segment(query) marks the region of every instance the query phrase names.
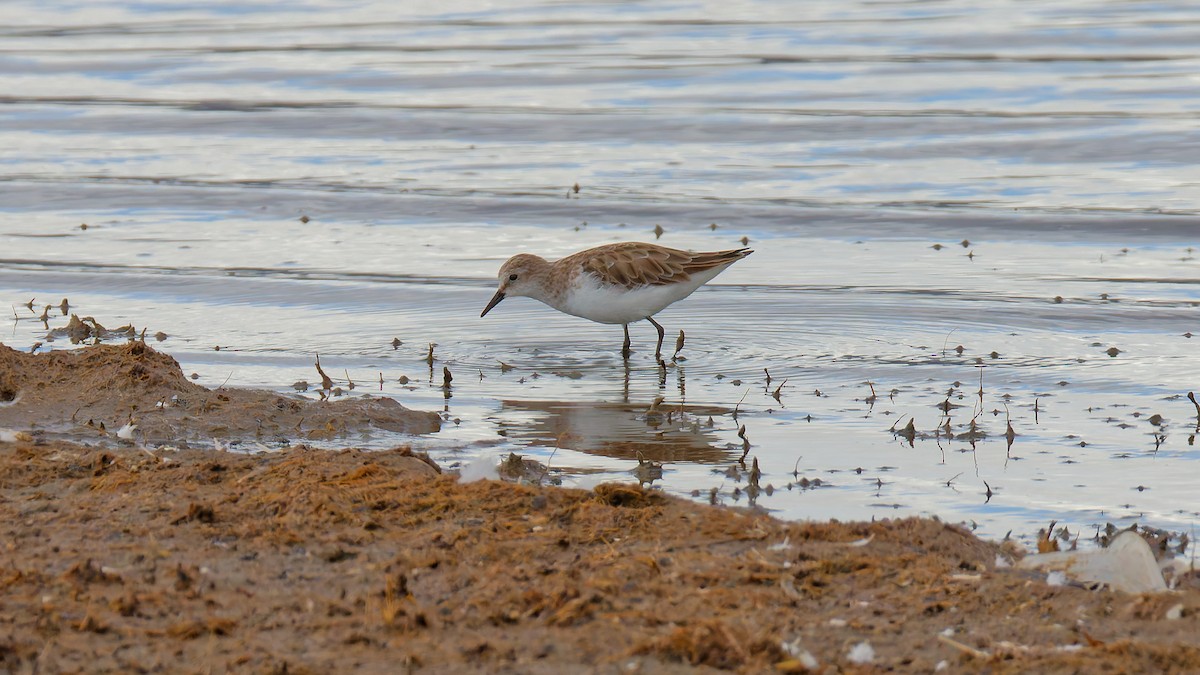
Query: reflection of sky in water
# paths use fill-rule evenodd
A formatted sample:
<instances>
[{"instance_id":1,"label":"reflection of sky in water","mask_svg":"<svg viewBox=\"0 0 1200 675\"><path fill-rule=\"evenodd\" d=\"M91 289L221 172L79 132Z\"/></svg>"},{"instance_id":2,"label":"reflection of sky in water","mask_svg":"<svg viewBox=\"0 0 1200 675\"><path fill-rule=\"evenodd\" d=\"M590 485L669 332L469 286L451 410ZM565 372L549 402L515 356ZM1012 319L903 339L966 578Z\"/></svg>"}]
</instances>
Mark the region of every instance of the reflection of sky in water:
<instances>
[{"instance_id":1,"label":"reflection of sky in water","mask_svg":"<svg viewBox=\"0 0 1200 675\"><path fill-rule=\"evenodd\" d=\"M1195 458L1194 411L1183 395L1200 381L1189 331L1200 335L1200 263L1186 250L1200 230L1193 26L1200 11L1186 4L1050 2L1014 14L1008 5L732 2L690 4L518 5L498 10L452 0L427 15L417 6L392 6L381 24L378 6L12 2L0 77L7 98L0 110L0 294L12 304L63 297L108 325L130 322L172 335L163 346L206 383L280 387L313 377L311 354L367 383L385 373L384 394L448 415L444 433L419 442L458 462L479 450L520 450L561 466L627 477L637 453L670 459L662 485L678 494L720 486L727 502L736 482L720 472L742 453L741 424L769 482L780 488L799 475L833 484L815 491L781 490L761 503L789 517L867 518L920 512L977 521L986 533L1031 532L1052 518L1078 525L1135 518L1186 529L1194 519L1183 463ZM636 356L627 383L616 355L621 333L518 301L478 320L501 258L521 249L556 255L615 239L649 239L655 224L664 226L663 244L693 248L733 248L746 235L758 252L661 318L670 333L687 330L686 360L661 378L644 353L654 331L634 325ZM976 414L988 436L975 445L928 435L909 448L886 431L911 416L930 435L951 389L955 434ZM457 379L448 400L421 360L430 341ZM645 411L658 395L688 411L683 424L648 426ZM43 335L40 324L22 319L4 341L25 348ZM975 411L978 357L984 364L985 405ZM1002 438L1007 414L1019 434L1010 455ZM1146 422L1156 412L1167 418L1163 430ZM346 441L389 445L384 436ZM997 493L983 504L983 480Z\"/></svg>"}]
</instances>

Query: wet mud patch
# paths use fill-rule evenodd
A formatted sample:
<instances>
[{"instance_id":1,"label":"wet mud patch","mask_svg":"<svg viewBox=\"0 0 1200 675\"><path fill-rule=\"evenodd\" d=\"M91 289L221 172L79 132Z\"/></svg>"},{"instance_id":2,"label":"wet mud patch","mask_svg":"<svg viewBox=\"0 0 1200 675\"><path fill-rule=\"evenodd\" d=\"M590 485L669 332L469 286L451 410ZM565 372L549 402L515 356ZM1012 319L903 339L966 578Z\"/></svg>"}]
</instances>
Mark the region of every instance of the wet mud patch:
<instances>
[{"instance_id":1,"label":"wet mud patch","mask_svg":"<svg viewBox=\"0 0 1200 675\"><path fill-rule=\"evenodd\" d=\"M187 380L175 359L138 340L119 345L95 345L76 350L60 350L30 354L19 352L0 344L0 427L63 434L76 438L114 437L154 444L183 445L200 442L209 445L213 439L253 439L264 441L311 440L322 441L373 431L419 434L437 432L441 421L436 413L409 410L391 398L364 396L331 401L318 401L256 389L209 389Z\"/></svg>"},{"instance_id":2,"label":"wet mud patch","mask_svg":"<svg viewBox=\"0 0 1200 675\"><path fill-rule=\"evenodd\" d=\"M1147 596L1047 585L1043 578L997 564L1013 555L1012 547L979 540L961 528L926 518L854 523L786 523L759 513L699 505L632 486L611 484L593 492L484 481L463 484L404 447L386 451L321 451L298 447L275 453L248 454L190 450L152 452L37 441L0 444L0 534L6 562L0 573L0 667L14 671L148 671L184 662L206 669L254 672L395 672L397 665L440 672L561 672L582 667L634 667L642 672L693 672L697 668L741 672L864 671L933 672L943 660L953 670L1005 672L1192 671L1200 667L1194 636L1200 625L1200 591Z\"/></svg>"}]
</instances>

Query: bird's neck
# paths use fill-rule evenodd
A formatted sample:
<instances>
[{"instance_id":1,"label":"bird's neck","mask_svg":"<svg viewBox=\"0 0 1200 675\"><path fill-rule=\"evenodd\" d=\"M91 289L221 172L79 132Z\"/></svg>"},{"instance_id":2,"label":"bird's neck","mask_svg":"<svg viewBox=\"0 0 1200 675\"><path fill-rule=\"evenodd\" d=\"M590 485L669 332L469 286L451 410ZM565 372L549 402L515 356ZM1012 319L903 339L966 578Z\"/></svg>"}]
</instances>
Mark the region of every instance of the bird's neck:
<instances>
[{"instance_id":1,"label":"bird's neck","mask_svg":"<svg viewBox=\"0 0 1200 675\"><path fill-rule=\"evenodd\" d=\"M529 267L528 272L535 281L534 292L530 294L533 298L558 309L564 301L569 279L566 279L567 270L548 261L539 258Z\"/></svg>"}]
</instances>

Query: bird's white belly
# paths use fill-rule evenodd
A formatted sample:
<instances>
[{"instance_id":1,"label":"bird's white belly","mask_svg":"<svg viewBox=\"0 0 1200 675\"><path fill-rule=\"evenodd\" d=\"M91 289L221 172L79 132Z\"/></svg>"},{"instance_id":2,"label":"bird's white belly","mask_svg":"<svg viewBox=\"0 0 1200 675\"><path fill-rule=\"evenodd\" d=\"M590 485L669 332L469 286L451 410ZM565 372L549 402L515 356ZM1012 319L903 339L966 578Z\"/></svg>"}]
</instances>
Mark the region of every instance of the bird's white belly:
<instances>
[{"instance_id":1,"label":"bird's white belly","mask_svg":"<svg viewBox=\"0 0 1200 675\"><path fill-rule=\"evenodd\" d=\"M587 275L580 275L557 309L566 313L600 323L615 324L625 324L644 319L655 314L671 304L686 297L714 275L695 275L686 282L641 287L630 290L600 284Z\"/></svg>"}]
</instances>

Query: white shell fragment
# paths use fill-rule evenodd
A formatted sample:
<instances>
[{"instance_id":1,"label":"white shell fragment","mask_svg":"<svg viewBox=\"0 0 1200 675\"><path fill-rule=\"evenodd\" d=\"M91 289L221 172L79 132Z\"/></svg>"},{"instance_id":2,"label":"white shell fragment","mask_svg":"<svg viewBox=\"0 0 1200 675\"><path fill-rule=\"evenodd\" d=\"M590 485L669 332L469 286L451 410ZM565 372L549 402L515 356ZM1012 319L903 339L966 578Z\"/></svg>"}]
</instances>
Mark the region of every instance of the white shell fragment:
<instances>
[{"instance_id":1,"label":"white shell fragment","mask_svg":"<svg viewBox=\"0 0 1200 675\"><path fill-rule=\"evenodd\" d=\"M801 665L808 670L816 670L819 666L819 662L808 650L803 647L799 637L791 642L781 642L782 651Z\"/></svg>"},{"instance_id":2,"label":"white shell fragment","mask_svg":"<svg viewBox=\"0 0 1200 675\"><path fill-rule=\"evenodd\" d=\"M1055 552L1028 556L1018 563L1018 568L1061 572L1073 580L1091 584L1099 583L1116 590L1132 593L1159 592L1167 590L1167 586L1150 547L1142 537L1133 532L1124 532L1117 536L1107 548L1087 551Z\"/></svg>"},{"instance_id":3,"label":"white shell fragment","mask_svg":"<svg viewBox=\"0 0 1200 675\"><path fill-rule=\"evenodd\" d=\"M852 647L847 655L847 659L853 663L863 665L868 664L873 662L875 658L875 651L868 641L864 641Z\"/></svg>"},{"instance_id":4,"label":"white shell fragment","mask_svg":"<svg viewBox=\"0 0 1200 675\"><path fill-rule=\"evenodd\" d=\"M500 480L499 466L501 458L494 454L485 453L465 465L460 469L459 478L459 483L468 483L483 480Z\"/></svg>"},{"instance_id":5,"label":"white shell fragment","mask_svg":"<svg viewBox=\"0 0 1200 675\"><path fill-rule=\"evenodd\" d=\"M0 442L11 443L21 441L28 441L32 440L32 436L26 432L12 430L5 428L0 428Z\"/></svg>"}]
</instances>

